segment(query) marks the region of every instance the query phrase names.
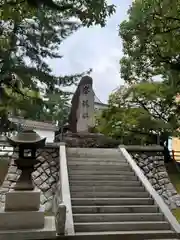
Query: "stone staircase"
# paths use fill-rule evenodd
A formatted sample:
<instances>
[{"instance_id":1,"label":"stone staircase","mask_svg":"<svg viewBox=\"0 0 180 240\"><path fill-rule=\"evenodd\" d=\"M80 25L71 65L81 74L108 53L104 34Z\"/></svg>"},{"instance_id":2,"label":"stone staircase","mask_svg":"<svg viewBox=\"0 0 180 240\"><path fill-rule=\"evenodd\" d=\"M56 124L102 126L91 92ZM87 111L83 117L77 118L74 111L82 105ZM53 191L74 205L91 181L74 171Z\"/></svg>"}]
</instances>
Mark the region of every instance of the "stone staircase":
<instances>
[{"instance_id":1,"label":"stone staircase","mask_svg":"<svg viewBox=\"0 0 180 240\"><path fill-rule=\"evenodd\" d=\"M69 179L71 200L75 234L79 236L114 236L115 238L123 235L124 239L134 239L157 239L168 239L177 238L177 235L172 227L153 199L140 181L122 153L117 149L101 149L67 148L67 159Z\"/></svg>"}]
</instances>

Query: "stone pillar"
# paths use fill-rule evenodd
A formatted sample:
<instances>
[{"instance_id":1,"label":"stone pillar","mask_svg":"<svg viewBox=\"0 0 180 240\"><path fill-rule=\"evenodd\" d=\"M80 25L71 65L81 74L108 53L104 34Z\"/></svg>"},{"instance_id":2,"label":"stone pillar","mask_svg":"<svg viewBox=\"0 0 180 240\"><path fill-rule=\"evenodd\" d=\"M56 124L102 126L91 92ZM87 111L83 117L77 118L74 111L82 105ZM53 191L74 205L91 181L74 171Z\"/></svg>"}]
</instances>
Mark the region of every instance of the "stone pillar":
<instances>
[{"instance_id":1,"label":"stone pillar","mask_svg":"<svg viewBox=\"0 0 180 240\"><path fill-rule=\"evenodd\" d=\"M91 77L87 76L84 76L81 80L74 94L71 102L72 106L71 107L71 111L69 117L69 125L70 131L74 133L81 132L85 132L85 133L89 132L89 127L93 127L94 125L94 94L92 86L93 82Z\"/></svg>"},{"instance_id":2,"label":"stone pillar","mask_svg":"<svg viewBox=\"0 0 180 240\"><path fill-rule=\"evenodd\" d=\"M94 123L93 116L94 118L94 93L92 87L92 82L85 82L85 84L82 84L80 87L79 103L77 111L77 132L89 132L89 127L92 127Z\"/></svg>"}]
</instances>

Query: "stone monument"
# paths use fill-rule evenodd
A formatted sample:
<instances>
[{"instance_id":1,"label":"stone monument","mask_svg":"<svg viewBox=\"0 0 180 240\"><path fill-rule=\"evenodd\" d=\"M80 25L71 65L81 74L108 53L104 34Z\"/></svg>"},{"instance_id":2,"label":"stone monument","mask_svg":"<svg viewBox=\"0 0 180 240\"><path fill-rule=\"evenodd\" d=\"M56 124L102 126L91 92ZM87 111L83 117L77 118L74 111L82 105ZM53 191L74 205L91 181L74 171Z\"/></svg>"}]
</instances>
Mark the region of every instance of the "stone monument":
<instances>
[{"instance_id":1,"label":"stone monument","mask_svg":"<svg viewBox=\"0 0 180 240\"><path fill-rule=\"evenodd\" d=\"M96 132L96 133L92 131L95 124L95 118L94 99L95 99L92 84L93 86L93 81L91 77L85 75L81 80L73 96L71 103L71 111L69 117L69 126L66 128L71 131L65 133L63 137L64 141L68 147L88 147L115 148L119 145L119 141L113 139L102 134ZM54 141L61 141L61 136L57 135Z\"/></svg>"},{"instance_id":2,"label":"stone monument","mask_svg":"<svg viewBox=\"0 0 180 240\"><path fill-rule=\"evenodd\" d=\"M81 79L81 80L72 99L72 106L70 115L69 120L70 127L70 131L74 133L88 133L90 128L94 126L94 94L92 86L93 82L91 77L87 76L86 76Z\"/></svg>"},{"instance_id":3,"label":"stone monument","mask_svg":"<svg viewBox=\"0 0 180 240\"><path fill-rule=\"evenodd\" d=\"M18 168L21 172L21 174L14 188L10 191L6 193L5 200L5 204L4 209L1 209L0 214L0 239L7 239L10 237L20 239L27 239L50 238L56 236L54 217L45 217L44 213L44 209L40 205L40 190L39 190L33 186L31 175L38 163L38 161L36 158L36 150L45 146L45 142L46 138L42 138L33 131L23 131L17 135L10 138L8 138L9 143L14 147L18 148L19 152L19 157L15 161Z\"/></svg>"}]
</instances>

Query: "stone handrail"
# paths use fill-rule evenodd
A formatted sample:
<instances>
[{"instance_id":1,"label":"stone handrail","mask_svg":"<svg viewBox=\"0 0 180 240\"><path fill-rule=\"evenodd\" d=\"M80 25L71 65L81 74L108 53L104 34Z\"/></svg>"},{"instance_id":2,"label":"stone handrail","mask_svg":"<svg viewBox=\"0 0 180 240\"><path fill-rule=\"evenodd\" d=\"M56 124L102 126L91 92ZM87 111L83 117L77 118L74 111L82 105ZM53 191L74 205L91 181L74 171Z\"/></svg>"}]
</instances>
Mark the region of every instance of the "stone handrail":
<instances>
[{"instance_id":1,"label":"stone handrail","mask_svg":"<svg viewBox=\"0 0 180 240\"><path fill-rule=\"evenodd\" d=\"M171 226L173 230L177 233L180 233L180 225L176 219L173 215L168 207L164 202L163 200L155 190L151 184L138 166L134 160L130 155L124 147L123 149L120 145L120 150L127 161L131 167L134 171L137 176L142 183L145 188L154 200L157 205Z\"/></svg>"},{"instance_id":2,"label":"stone handrail","mask_svg":"<svg viewBox=\"0 0 180 240\"><path fill-rule=\"evenodd\" d=\"M57 191L58 196L55 196L55 202L56 208L55 212L56 220L56 224L57 234L60 235L74 235L74 228L72 212L71 201L69 183L68 172L67 165L66 150L65 143L60 143L59 154L59 166L60 164L59 173L60 176L59 181L59 191Z\"/></svg>"}]
</instances>

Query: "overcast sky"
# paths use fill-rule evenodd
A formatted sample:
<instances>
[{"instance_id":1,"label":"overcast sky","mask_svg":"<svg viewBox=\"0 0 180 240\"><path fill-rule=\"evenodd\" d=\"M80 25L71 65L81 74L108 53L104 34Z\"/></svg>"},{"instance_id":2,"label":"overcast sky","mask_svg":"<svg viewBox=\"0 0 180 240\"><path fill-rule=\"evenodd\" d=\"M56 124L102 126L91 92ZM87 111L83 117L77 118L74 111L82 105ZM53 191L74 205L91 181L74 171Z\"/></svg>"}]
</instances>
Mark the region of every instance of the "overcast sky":
<instances>
[{"instance_id":1,"label":"overcast sky","mask_svg":"<svg viewBox=\"0 0 180 240\"><path fill-rule=\"evenodd\" d=\"M119 61L122 56L122 45L120 37L118 35L118 29L121 22L127 18L127 11L133 0L112 0L111 2L117 6L116 13L112 17L108 19L106 27L102 28L97 26L89 28L81 28L66 40L63 43L60 48L61 54L64 56L63 59L55 60L51 60L51 64L53 71L57 74L69 74L76 73L88 70L90 68L94 69L91 75L93 79L93 87L96 95L102 102L106 102L110 92L124 82L120 79L120 75L119 73L120 69L119 65Z\"/></svg>"}]
</instances>

